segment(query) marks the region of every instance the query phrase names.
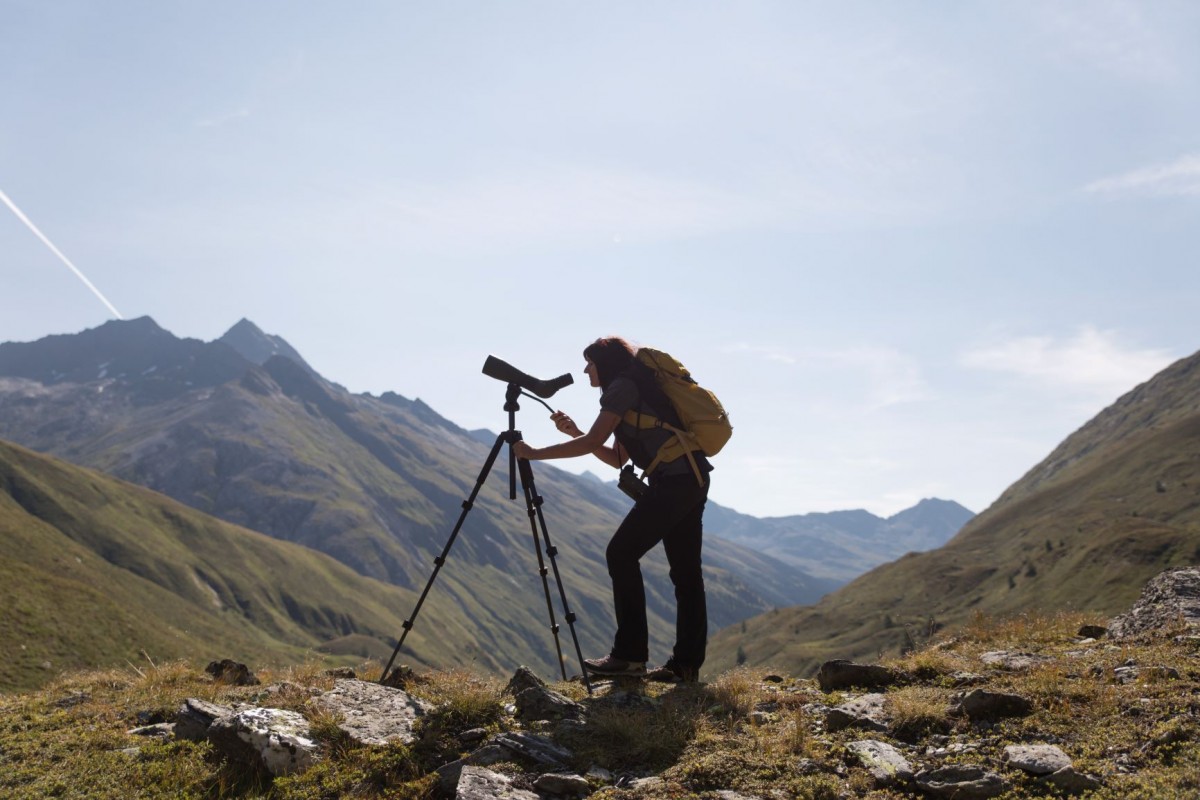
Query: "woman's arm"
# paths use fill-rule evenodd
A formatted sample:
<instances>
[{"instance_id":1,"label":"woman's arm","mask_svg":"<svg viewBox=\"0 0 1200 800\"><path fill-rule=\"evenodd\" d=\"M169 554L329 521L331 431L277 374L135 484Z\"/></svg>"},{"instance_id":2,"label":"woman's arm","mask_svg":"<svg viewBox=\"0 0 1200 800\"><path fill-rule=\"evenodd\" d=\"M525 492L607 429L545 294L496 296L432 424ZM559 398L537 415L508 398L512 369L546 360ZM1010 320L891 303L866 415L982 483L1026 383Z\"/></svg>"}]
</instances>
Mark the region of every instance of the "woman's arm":
<instances>
[{"instance_id":1,"label":"woman's arm","mask_svg":"<svg viewBox=\"0 0 1200 800\"><path fill-rule=\"evenodd\" d=\"M606 464L615 468L619 469L629 457L624 449L618 442L612 446L603 445L592 451L593 455ZM570 417L560 410L551 414L551 420L555 423L558 430L574 438L582 437L584 434Z\"/></svg>"},{"instance_id":2,"label":"woman's arm","mask_svg":"<svg viewBox=\"0 0 1200 800\"><path fill-rule=\"evenodd\" d=\"M621 417L611 411L601 411L588 432L569 441L542 448L533 448L524 441L514 444L514 451L518 457L530 460L540 460L575 457L592 453L610 465L620 466L620 463L612 463L619 457L616 448L605 447L605 443L621 421ZM611 454L612 462L606 456Z\"/></svg>"}]
</instances>

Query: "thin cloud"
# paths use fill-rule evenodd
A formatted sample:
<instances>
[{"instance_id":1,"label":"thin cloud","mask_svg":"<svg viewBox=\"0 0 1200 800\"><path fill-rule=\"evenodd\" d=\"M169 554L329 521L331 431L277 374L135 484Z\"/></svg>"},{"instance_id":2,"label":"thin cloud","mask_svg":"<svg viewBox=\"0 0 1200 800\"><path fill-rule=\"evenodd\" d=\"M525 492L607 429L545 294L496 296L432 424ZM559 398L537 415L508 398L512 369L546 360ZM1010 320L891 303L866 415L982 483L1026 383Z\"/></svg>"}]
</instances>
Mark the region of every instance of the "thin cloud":
<instances>
[{"instance_id":1,"label":"thin cloud","mask_svg":"<svg viewBox=\"0 0 1200 800\"><path fill-rule=\"evenodd\" d=\"M1174 360L1174 356L1166 351L1157 349L1143 349L1126 346L1115 331L1102 331L1088 325L1067 340L1048 336L1029 336L969 350L962 355L961 363L969 368L1010 374L1040 382L1051 387L1107 395L1123 392L1148 379Z\"/></svg>"},{"instance_id":2,"label":"thin cloud","mask_svg":"<svg viewBox=\"0 0 1200 800\"><path fill-rule=\"evenodd\" d=\"M741 355L772 363L795 367L801 371L814 373L833 372L858 376L858 388L855 392L855 407L873 410L928 399L931 393L918 363L911 357L892 348L870 345L856 345L825 349L807 348L792 350L775 344L760 345L741 342L722 347L722 353Z\"/></svg>"},{"instance_id":3,"label":"thin cloud","mask_svg":"<svg viewBox=\"0 0 1200 800\"><path fill-rule=\"evenodd\" d=\"M1189 196L1200 195L1200 154L1188 154L1168 164L1145 167L1122 174L1097 180L1085 186L1084 191L1092 194L1110 197L1131 196Z\"/></svg>"}]
</instances>

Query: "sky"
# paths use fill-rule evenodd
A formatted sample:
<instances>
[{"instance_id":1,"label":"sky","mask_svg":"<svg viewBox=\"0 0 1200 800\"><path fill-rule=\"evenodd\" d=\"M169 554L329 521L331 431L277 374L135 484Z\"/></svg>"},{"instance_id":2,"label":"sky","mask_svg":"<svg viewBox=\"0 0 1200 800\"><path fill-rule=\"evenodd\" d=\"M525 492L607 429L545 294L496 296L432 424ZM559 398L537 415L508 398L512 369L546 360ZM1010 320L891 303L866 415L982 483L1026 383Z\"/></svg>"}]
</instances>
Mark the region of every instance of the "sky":
<instances>
[{"instance_id":1,"label":"sky","mask_svg":"<svg viewBox=\"0 0 1200 800\"><path fill-rule=\"evenodd\" d=\"M597 336L616 335L674 353L729 410L735 436L714 460L713 501L759 517L861 508L886 517L930 496L956 501L979 513L1080 425L1170 363L1199 350L1200 268L1200 4L1185 0L838 1L392 2L0 0L0 341L29 341L147 315L178 336L214 340L243 317L288 341L323 375L353 391L419 398L462 427L504 429L504 385L480 373L489 354L542 379L572 371L577 381L551 400L585 425L599 410L580 353ZM561 440L543 406L523 402L517 425L534 446ZM611 469L588 457L554 465L616 478Z\"/></svg>"}]
</instances>

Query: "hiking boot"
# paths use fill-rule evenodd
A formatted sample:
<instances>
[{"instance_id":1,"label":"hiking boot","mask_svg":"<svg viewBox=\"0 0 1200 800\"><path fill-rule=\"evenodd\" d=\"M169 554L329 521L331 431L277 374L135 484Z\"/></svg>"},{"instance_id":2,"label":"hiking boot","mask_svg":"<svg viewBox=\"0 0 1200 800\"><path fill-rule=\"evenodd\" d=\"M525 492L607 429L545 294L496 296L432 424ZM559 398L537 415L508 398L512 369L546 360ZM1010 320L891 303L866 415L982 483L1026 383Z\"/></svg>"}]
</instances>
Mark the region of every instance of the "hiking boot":
<instances>
[{"instance_id":1,"label":"hiking boot","mask_svg":"<svg viewBox=\"0 0 1200 800\"><path fill-rule=\"evenodd\" d=\"M655 681L669 683L693 683L698 682L698 668L680 666L672 657L660 667L654 668L647 673L647 679Z\"/></svg>"},{"instance_id":2,"label":"hiking boot","mask_svg":"<svg viewBox=\"0 0 1200 800\"><path fill-rule=\"evenodd\" d=\"M596 659L585 659L584 664L589 672L601 675L624 676L634 676L639 677L646 676L645 662L631 662L616 658L610 655L606 655L602 658Z\"/></svg>"}]
</instances>

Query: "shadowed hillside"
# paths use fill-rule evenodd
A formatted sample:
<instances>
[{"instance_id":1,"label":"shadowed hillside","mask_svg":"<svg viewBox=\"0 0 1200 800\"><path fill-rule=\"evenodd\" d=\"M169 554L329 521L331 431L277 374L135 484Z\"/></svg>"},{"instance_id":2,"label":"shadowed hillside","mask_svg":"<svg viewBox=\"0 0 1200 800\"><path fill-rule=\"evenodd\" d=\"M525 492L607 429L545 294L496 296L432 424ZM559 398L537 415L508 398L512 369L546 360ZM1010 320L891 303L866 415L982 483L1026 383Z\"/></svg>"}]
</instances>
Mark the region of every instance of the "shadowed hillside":
<instances>
[{"instance_id":1,"label":"shadowed hillside","mask_svg":"<svg viewBox=\"0 0 1200 800\"><path fill-rule=\"evenodd\" d=\"M0 642L6 655L0 662L0 690L40 685L65 669L90 668L187 657L198 662L230 657L288 664L334 652L357 659L385 656L415 598L411 592L364 577L326 555L216 520L149 490L0 441L0 606ZM510 667L494 653L472 645L464 615L452 605L435 598L428 605L428 636L415 630L405 660L428 664L475 664L489 671Z\"/></svg>"},{"instance_id":2,"label":"shadowed hillside","mask_svg":"<svg viewBox=\"0 0 1200 800\"><path fill-rule=\"evenodd\" d=\"M824 659L869 657L910 647L944 626L959 626L977 612L993 615L1071 610L1110 614L1130 604L1144 583L1164 568L1200 563L1200 358L1200 353L1179 361L1125 395L1071 436L941 549L907 556L875 569L812 606L792 608L768 614L724 630L715 637L712 650L716 665L731 665L739 659L807 673Z\"/></svg>"}]
</instances>

